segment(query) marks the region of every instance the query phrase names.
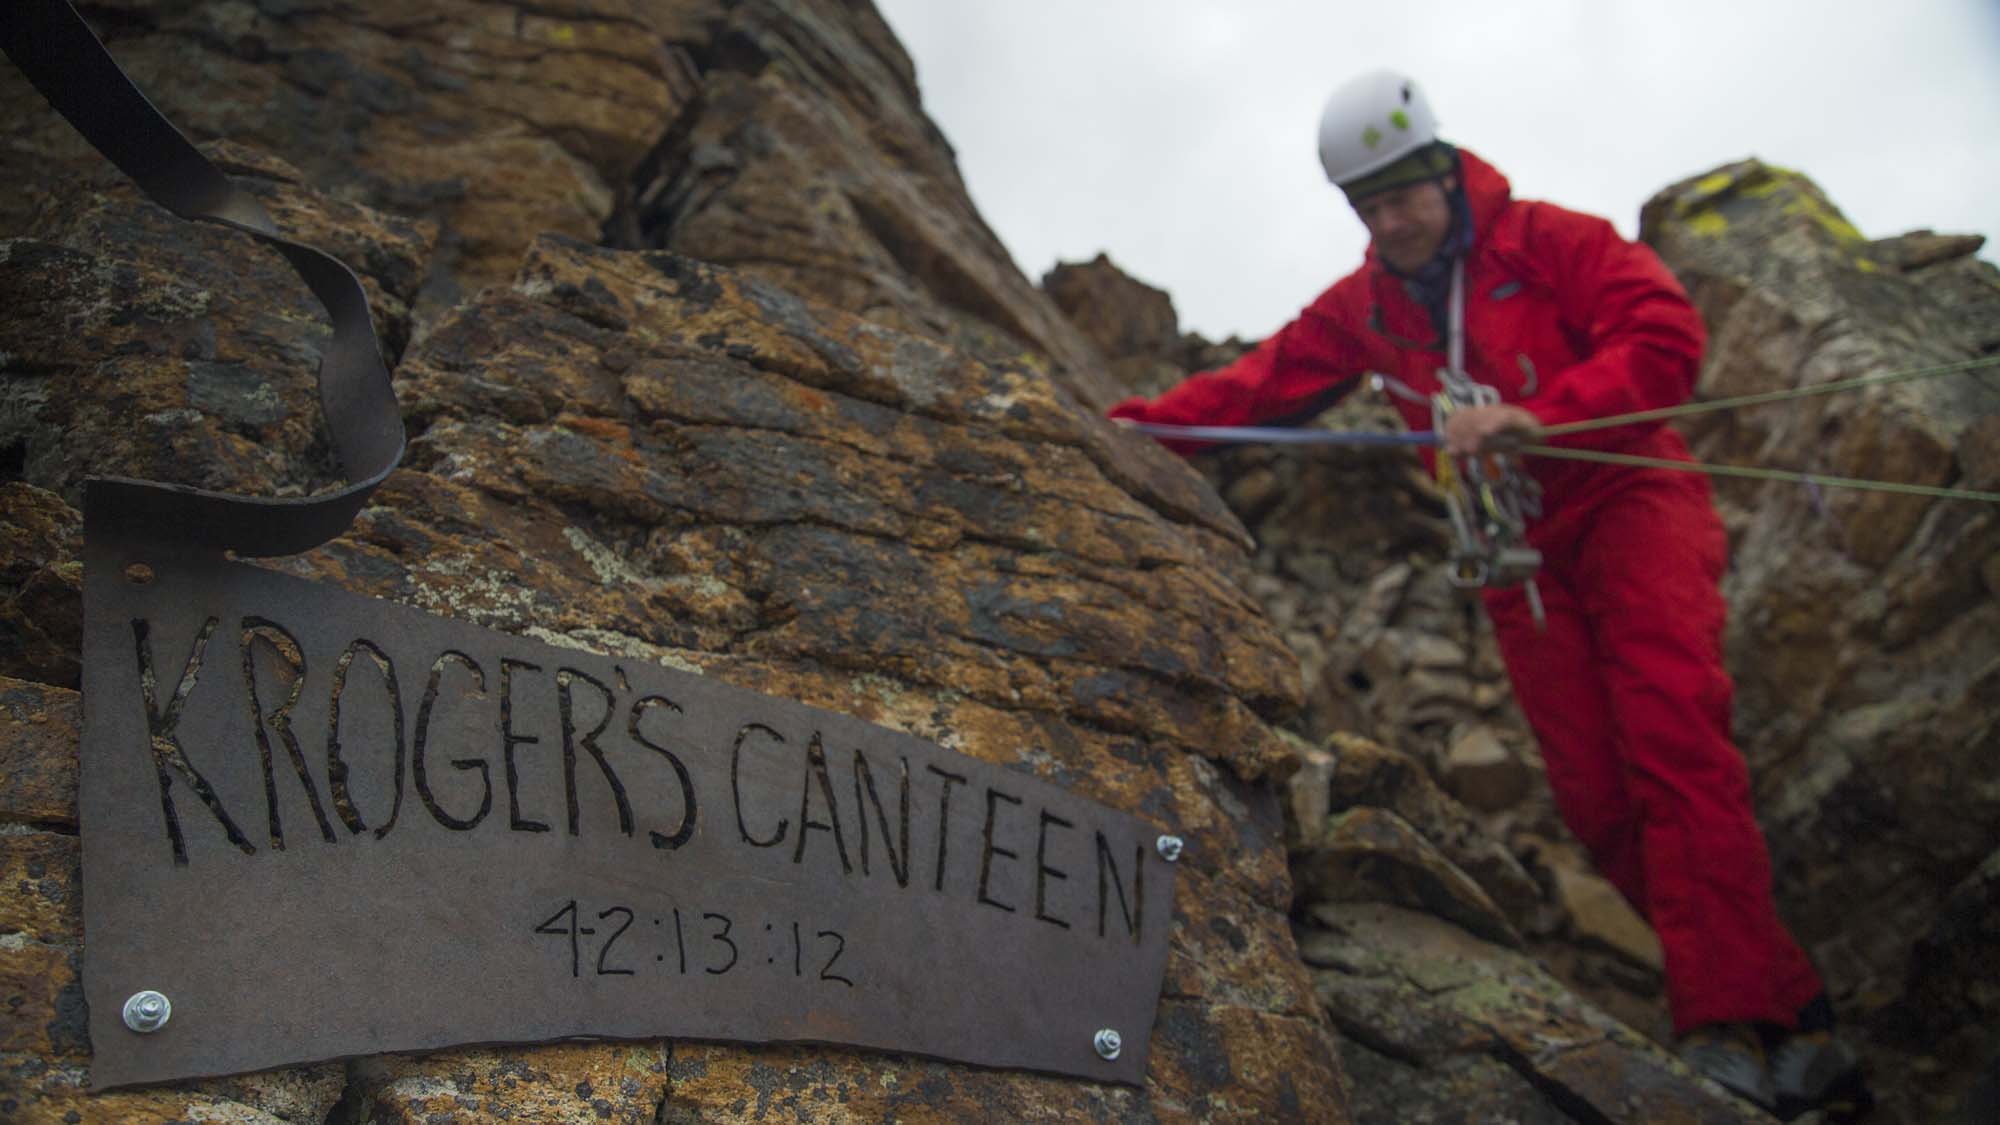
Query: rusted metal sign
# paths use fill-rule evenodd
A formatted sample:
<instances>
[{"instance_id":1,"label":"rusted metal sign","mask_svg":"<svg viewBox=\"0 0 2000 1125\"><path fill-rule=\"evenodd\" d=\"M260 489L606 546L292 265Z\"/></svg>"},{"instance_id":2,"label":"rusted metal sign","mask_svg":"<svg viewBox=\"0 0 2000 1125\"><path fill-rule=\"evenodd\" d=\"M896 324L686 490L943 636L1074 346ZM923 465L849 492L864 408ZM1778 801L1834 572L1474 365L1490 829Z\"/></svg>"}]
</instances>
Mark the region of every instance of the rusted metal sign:
<instances>
[{"instance_id":1,"label":"rusted metal sign","mask_svg":"<svg viewBox=\"0 0 2000 1125\"><path fill-rule=\"evenodd\" d=\"M550 647L237 563L112 538L91 528L87 546L82 826L93 1084L99 1087L218 1074L366 1053L583 1036L834 1042L1139 1084L1166 959L1173 879L1155 828L1038 780L855 719L665 668Z\"/></svg>"}]
</instances>

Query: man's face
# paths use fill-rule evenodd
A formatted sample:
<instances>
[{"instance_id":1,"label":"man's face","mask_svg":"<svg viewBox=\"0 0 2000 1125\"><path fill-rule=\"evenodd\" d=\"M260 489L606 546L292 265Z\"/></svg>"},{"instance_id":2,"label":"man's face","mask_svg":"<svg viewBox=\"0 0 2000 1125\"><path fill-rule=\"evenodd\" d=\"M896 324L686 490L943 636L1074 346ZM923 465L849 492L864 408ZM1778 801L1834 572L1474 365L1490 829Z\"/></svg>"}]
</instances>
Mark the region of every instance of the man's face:
<instances>
[{"instance_id":1,"label":"man's face","mask_svg":"<svg viewBox=\"0 0 2000 1125\"><path fill-rule=\"evenodd\" d=\"M1438 252L1451 227L1452 212L1447 192L1449 178L1445 181L1427 181L1392 189L1370 196L1354 206L1356 212L1368 230L1379 255L1394 269L1407 273L1418 269Z\"/></svg>"}]
</instances>

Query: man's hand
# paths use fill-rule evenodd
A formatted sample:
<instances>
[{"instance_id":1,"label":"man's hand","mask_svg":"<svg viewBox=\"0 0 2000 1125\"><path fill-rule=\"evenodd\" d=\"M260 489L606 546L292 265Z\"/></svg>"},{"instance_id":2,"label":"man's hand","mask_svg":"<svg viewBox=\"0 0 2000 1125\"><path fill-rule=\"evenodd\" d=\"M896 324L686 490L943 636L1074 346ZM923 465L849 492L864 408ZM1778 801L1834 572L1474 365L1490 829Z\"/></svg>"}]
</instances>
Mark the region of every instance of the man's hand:
<instances>
[{"instance_id":1,"label":"man's hand","mask_svg":"<svg viewBox=\"0 0 2000 1125\"><path fill-rule=\"evenodd\" d=\"M1539 421L1525 409L1515 405L1495 404L1462 408L1448 415L1441 438L1444 450L1453 456L1467 456L1491 452L1501 452L1531 439L1540 431Z\"/></svg>"}]
</instances>

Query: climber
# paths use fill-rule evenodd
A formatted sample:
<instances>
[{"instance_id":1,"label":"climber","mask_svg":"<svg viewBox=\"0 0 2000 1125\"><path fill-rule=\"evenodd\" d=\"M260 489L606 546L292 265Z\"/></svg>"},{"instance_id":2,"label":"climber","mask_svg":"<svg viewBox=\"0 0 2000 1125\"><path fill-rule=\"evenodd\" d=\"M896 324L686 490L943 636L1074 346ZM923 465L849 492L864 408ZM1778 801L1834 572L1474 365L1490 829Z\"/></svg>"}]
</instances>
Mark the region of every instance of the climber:
<instances>
[{"instance_id":1,"label":"climber","mask_svg":"<svg viewBox=\"0 0 2000 1125\"><path fill-rule=\"evenodd\" d=\"M1704 476L1535 459L1526 468L1541 490L1543 515L1528 526L1527 543L1541 552L1546 628L1537 628L1521 586L1485 589L1483 596L1519 702L1541 746L1558 809L1604 873L1654 926L1664 948L1669 1004L1685 1060L1735 1093L1784 1116L1867 1098L1856 1056L1830 1034L1832 1014L1816 971L1776 914L1767 849L1752 812L1748 771L1730 736L1732 684L1722 664L1724 533ZM1262 345L1227 367L1194 375L1155 399L1126 399L1109 411L1114 420L1185 425L1281 425L1315 416L1373 371L1394 377L1426 396L1439 392L1451 332L1463 332L1465 374L1498 390L1500 402L1455 409L1439 436L1448 454L1491 453L1535 436L1542 427L1678 403L1691 396L1706 336L1682 288L1649 248L1623 240L1607 221L1540 202L1514 200L1507 179L1478 156L1439 140L1433 111L1414 80L1378 71L1346 83L1327 101L1319 127L1320 160L1372 236L1365 260ZM1674 430L1656 422L1601 429L1572 440L1619 452L1686 461L1686 445ZM1398 402L1413 430L1432 426L1428 406ZM1453 286L1462 284L1462 326L1450 324ZM1183 454L1202 447L1170 441Z\"/></svg>"}]
</instances>

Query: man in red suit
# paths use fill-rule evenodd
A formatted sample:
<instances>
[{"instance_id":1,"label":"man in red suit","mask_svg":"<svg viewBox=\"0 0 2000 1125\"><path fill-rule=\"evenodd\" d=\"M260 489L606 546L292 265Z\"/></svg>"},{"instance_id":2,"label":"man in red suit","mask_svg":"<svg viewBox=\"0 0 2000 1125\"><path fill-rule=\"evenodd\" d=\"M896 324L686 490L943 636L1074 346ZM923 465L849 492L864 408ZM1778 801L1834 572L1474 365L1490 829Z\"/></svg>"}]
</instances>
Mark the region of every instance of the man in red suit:
<instances>
[{"instance_id":1,"label":"man in red suit","mask_svg":"<svg viewBox=\"0 0 2000 1125\"><path fill-rule=\"evenodd\" d=\"M1866 1099L1855 1056L1830 1036L1831 1015L1818 976L1775 912L1767 847L1753 815L1747 767L1731 739L1732 683L1723 665L1725 535L1703 475L1531 458L1525 469L1541 488L1543 516L1528 523L1527 544L1539 550L1546 625L1540 628L1519 585L1483 594L1518 699L1540 742L1558 809L1603 872L1653 925L1664 948L1668 996L1684 1059L1735 1092L1788 1118L1815 1106ZM1320 127L1321 160L1372 236L1365 260L1261 346L1226 368L1195 375L1156 399L1128 399L1110 410L1115 420L1226 427L1297 422L1317 414L1373 371L1393 376L1426 397L1438 391L1454 333L1462 340L1463 374L1497 391L1499 401L1452 410L1440 437L1446 453L1463 456L1504 450L1549 426L1674 405L1692 395L1706 336L1681 286L1648 247L1623 240L1606 220L1512 196L1506 178L1478 156L1437 139L1435 116L1413 80L1379 71L1346 84L1328 101ZM1653 458L1690 459L1681 435L1661 423L1595 429L1569 442ZM1411 428L1432 427L1428 405L1400 402Z\"/></svg>"}]
</instances>

